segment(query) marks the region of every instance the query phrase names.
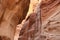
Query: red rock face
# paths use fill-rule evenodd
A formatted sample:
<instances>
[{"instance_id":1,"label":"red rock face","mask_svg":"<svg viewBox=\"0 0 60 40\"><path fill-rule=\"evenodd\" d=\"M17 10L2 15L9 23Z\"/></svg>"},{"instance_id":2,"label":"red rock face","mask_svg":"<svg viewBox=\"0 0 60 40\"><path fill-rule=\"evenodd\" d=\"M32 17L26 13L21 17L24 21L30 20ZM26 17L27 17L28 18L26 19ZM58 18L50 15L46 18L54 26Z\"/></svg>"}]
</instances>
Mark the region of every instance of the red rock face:
<instances>
[{"instance_id":1,"label":"red rock face","mask_svg":"<svg viewBox=\"0 0 60 40\"><path fill-rule=\"evenodd\" d=\"M60 40L60 0L0 0L0 40ZM16 35L17 33L16 39L14 39L14 35L16 31L17 31ZM16 28L17 24L19 28L20 27L18 30Z\"/></svg>"},{"instance_id":2,"label":"red rock face","mask_svg":"<svg viewBox=\"0 0 60 40\"><path fill-rule=\"evenodd\" d=\"M43 4L41 5L41 14L42 14L42 20L44 20L50 17L52 14L55 14L53 12L55 12L55 10L57 10L57 8L60 2L59 0L53 0L52 3L50 3L49 2L47 4ZM50 0L51 1L51 0ZM48 4L49 3L49 4Z\"/></svg>"},{"instance_id":3,"label":"red rock face","mask_svg":"<svg viewBox=\"0 0 60 40\"><path fill-rule=\"evenodd\" d=\"M1 38L0 39L3 40L14 40L14 36L17 24L21 23L21 22L25 17L27 13L29 6L30 1L28 0L20 0L22 1L16 0L0 0L0 36Z\"/></svg>"},{"instance_id":4,"label":"red rock face","mask_svg":"<svg viewBox=\"0 0 60 40\"><path fill-rule=\"evenodd\" d=\"M24 22L24 24L22 25L22 28L20 32L20 35L19 35L20 37L19 37L19 40L60 40L60 16L59 15L60 15L60 1L59 0L43 0L41 5L41 4L40 9L41 10L40 13L41 13L41 15L39 15L41 17L41 19L36 20L37 16L35 17L36 14L33 15L34 12L32 12L32 14L28 17L28 20ZM39 23L39 22L41 22ZM33 16L32 15L33 15ZM31 17L32 16L32 17Z\"/></svg>"}]
</instances>

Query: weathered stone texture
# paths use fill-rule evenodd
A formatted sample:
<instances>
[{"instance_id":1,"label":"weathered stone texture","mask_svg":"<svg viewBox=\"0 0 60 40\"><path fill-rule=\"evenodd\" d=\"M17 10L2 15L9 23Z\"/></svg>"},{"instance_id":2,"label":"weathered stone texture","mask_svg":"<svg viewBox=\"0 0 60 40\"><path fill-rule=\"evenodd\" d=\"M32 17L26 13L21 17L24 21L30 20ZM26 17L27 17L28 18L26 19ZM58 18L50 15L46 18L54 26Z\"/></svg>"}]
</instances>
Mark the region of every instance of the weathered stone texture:
<instances>
[{"instance_id":1,"label":"weathered stone texture","mask_svg":"<svg viewBox=\"0 0 60 40\"><path fill-rule=\"evenodd\" d=\"M35 13L32 11L32 14L28 17L28 20L26 20L26 22L22 26L23 28L21 29L21 31L20 31L20 35L19 35L20 37L19 37L19 40L60 40L60 0L42 0L41 5L40 5L40 9L41 11L40 11L41 15L39 15L41 17L40 24L39 26L35 26L39 24L39 21L38 21L39 19L37 20L36 19L39 16L35 17L36 14L34 16L31 17L31 15L33 15ZM36 18L34 19L34 17ZM30 18L32 18L31 20ZM34 22L33 20L35 20ZM39 26L41 27L39 28ZM33 4L32 5L33 5ZM32 9L33 10L33 9ZM33 21L33 22L32 21ZM37 22L37 23L36 23Z\"/></svg>"},{"instance_id":2,"label":"weathered stone texture","mask_svg":"<svg viewBox=\"0 0 60 40\"><path fill-rule=\"evenodd\" d=\"M21 22L25 17L27 13L29 6L30 1L28 0L0 0L0 36L1 38L0 39L3 40L8 40L7 38L8 36L9 40L13 40L14 40L14 36L16 29L17 24L21 23ZM6 38L7 39L5 39L5 38Z\"/></svg>"},{"instance_id":3,"label":"weathered stone texture","mask_svg":"<svg viewBox=\"0 0 60 40\"><path fill-rule=\"evenodd\" d=\"M60 40L60 0L0 0L0 40L13 40L17 40L18 37L18 40ZM16 27L18 24L18 27L20 27L17 31ZM17 38L15 39L14 39L14 35L17 34L15 37ZM18 31L17 32L17 33L14 32ZM19 32L20 30L20 34Z\"/></svg>"}]
</instances>

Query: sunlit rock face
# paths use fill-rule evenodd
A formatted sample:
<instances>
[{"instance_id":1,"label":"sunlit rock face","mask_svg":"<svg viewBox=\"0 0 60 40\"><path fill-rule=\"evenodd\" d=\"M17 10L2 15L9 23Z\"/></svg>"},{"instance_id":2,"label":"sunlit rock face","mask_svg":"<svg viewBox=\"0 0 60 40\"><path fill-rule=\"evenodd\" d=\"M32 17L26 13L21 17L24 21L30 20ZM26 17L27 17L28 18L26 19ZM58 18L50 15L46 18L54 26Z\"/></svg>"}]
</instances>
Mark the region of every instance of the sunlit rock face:
<instances>
[{"instance_id":1,"label":"sunlit rock face","mask_svg":"<svg viewBox=\"0 0 60 40\"><path fill-rule=\"evenodd\" d=\"M17 24L21 23L21 22L25 17L27 13L29 6L30 1L28 0L0 0L0 39L3 40L14 40L14 36Z\"/></svg>"},{"instance_id":2,"label":"sunlit rock face","mask_svg":"<svg viewBox=\"0 0 60 40\"><path fill-rule=\"evenodd\" d=\"M39 9L38 8L40 9L40 7L39 3L40 5L39 0L30 0L30 3L29 10L27 14L27 19L24 19L21 24L20 27L22 24L22 27L20 31L19 38L18 40L41 40L38 38L40 37L39 33L40 34L40 32L38 29L41 27L36 28L38 27L37 26L40 26L40 19L39 21L40 17L38 16L41 16L37 14L41 14L36 12L38 11L35 11ZM37 37L38 35L39 35L39 37ZM37 32L38 32L39 32L38 34ZM39 6L38 7L38 5L39 5ZM30 8L31 8L31 9L30 10ZM41 10L39 10L39 11L40 11ZM38 19L38 20L37 21L37 19ZM23 24L23 22L24 22L24 23ZM37 24L38 22L38 25Z\"/></svg>"}]
</instances>

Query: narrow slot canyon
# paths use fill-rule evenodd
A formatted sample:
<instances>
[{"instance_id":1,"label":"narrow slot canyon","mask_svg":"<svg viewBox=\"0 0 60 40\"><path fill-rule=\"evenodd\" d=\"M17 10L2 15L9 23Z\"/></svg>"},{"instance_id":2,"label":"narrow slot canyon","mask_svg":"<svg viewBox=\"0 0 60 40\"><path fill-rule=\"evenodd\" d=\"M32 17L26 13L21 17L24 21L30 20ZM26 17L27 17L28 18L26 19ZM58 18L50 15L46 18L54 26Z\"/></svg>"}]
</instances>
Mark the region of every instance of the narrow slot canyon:
<instances>
[{"instance_id":1,"label":"narrow slot canyon","mask_svg":"<svg viewBox=\"0 0 60 40\"><path fill-rule=\"evenodd\" d=\"M60 40L60 0L0 0L0 40Z\"/></svg>"}]
</instances>

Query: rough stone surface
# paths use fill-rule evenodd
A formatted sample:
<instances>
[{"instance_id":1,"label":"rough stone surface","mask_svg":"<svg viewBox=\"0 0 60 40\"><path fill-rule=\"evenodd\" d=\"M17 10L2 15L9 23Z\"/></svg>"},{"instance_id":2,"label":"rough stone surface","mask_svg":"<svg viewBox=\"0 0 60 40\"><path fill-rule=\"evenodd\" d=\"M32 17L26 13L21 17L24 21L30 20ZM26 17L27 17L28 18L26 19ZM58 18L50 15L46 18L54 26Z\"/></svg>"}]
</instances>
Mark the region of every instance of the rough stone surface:
<instances>
[{"instance_id":1,"label":"rough stone surface","mask_svg":"<svg viewBox=\"0 0 60 40\"><path fill-rule=\"evenodd\" d=\"M60 0L0 0L0 40L60 40ZM18 27L16 30L16 25ZM14 36L15 34L15 38Z\"/></svg>"},{"instance_id":2,"label":"rough stone surface","mask_svg":"<svg viewBox=\"0 0 60 40\"><path fill-rule=\"evenodd\" d=\"M31 11L31 15L28 17L28 20L25 21L23 25L21 22L20 27L22 25L22 29L20 31L19 39L18 40L60 40L60 0L42 0L41 5L40 5L40 9L41 10L40 13L41 13L41 15L39 15L42 18L37 20L36 19L38 16L35 17L36 14L34 14L34 11ZM39 25L39 22L40 22L40 25ZM32 17L31 15L33 15ZM30 12L27 12L30 13ZM36 4L35 4L36 5ZM33 10L33 9L32 10ZM34 14L34 15L33 14ZM34 17L35 17L35 18Z\"/></svg>"},{"instance_id":3,"label":"rough stone surface","mask_svg":"<svg viewBox=\"0 0 60 40\"><path fill-rule=\"evenodd\" d=\"M29 6L30 1L28 0L0 0L0 36L1 38L0 39L3 40L14 40L14 36L16 29L17 24L21 23L21 22L25 17L27 13ZM8 38L10 39L7 39Z\"/></svg>"}]
</instances>

